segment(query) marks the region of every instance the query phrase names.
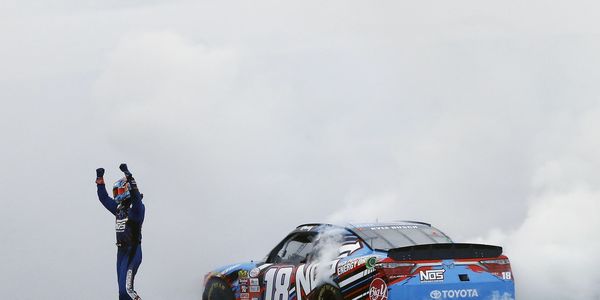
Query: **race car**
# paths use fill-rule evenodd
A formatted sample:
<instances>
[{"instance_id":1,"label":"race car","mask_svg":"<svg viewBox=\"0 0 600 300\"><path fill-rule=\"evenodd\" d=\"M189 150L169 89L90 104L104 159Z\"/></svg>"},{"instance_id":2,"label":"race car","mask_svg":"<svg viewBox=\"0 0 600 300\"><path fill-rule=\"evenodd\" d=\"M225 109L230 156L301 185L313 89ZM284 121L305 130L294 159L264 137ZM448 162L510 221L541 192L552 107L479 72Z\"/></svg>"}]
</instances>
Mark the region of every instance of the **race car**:
<instances>
[{"instance_id":1,"label":"race car","mask_svg":"<svg viewBox=\"0 0 600 300\"><path fill-rule=\"evenodd\" d=\"M483 299L504 300L515 299L514 279L509 260L501 247L481 244L454 243L446 234L427 223L408 221L335 225L329 224L306 224L298 226L277 245L271 251L263 260L229 265L208 273L205 277L203 300L329 300L352 299L387 300L440 299Z\"/></svg>"}]
</instances>

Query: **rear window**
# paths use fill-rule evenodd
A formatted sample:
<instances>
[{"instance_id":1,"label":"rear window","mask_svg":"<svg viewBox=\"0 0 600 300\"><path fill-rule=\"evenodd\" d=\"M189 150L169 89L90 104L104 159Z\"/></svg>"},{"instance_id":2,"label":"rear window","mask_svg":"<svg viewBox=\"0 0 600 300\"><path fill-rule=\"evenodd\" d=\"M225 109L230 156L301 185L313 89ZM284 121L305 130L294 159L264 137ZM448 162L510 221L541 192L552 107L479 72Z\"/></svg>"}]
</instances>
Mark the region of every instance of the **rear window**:
<instances>
[{"instance_id":1,"label":"rear window","mask_svg":"<svg viewBox=\"0 0 600 300\"><path fill-rule=\"evenodd\" d=\"M429 226L421 225L375 225L367 226L362 225L355 228L355 232L364 240L369 244L372 249L388 250L394 248L404 247L418 245L444 243L452 243L451 239L443 233L437 229Z\"/></svg>"}]
</instances>

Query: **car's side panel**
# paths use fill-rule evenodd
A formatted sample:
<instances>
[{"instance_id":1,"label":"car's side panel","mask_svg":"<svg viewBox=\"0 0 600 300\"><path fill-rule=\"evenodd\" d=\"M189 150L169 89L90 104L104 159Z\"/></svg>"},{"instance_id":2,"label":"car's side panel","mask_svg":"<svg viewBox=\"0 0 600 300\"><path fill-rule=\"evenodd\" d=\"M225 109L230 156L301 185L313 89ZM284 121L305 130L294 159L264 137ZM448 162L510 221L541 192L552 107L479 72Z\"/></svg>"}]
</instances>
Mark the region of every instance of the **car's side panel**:
<instances>
[{"instance_id":1,"label":"car's side panel","mask_svg":"<svg viewBox=\"0 0 600 300\"><path fill-rule=\"evenodd\" d=\"M345 299L353 299L367 295L370 283L376 274L375 266L377 262L383 258L381 255L367 248L354 256L341 260L337 263L335 280L342 294Z\"/></svg>"}]
</instances>

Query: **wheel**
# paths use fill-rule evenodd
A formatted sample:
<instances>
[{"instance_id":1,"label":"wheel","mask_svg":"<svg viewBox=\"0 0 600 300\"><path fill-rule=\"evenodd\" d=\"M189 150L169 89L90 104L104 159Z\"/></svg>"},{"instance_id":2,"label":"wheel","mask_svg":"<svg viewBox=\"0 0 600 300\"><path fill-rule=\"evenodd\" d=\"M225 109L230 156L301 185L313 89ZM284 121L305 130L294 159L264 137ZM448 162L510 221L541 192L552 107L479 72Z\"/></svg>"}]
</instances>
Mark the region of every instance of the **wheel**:
<instances>
[{"instance_id":1,"label":"wheel","mask_svg":"<svg viewBox=\"0 0 600 300\"><path fill-rule=\"evenodd\" d=\"M202 299L205 300L236 300L233 292L229 286L225 281L221 279L214 278L209 280L205 287Z\"/></svg>"},{"instance_id":2,"label":"wheel","mask_svg":"<svg viewBox=\"0 0 600 300\"><path fill-rule=\"evenodd\" d=\"M311 293L312 297L309 298L312 300L343 300L343 297L339 289L331 285L327 284L320 287Z\"/></svg>"}]
</instances>

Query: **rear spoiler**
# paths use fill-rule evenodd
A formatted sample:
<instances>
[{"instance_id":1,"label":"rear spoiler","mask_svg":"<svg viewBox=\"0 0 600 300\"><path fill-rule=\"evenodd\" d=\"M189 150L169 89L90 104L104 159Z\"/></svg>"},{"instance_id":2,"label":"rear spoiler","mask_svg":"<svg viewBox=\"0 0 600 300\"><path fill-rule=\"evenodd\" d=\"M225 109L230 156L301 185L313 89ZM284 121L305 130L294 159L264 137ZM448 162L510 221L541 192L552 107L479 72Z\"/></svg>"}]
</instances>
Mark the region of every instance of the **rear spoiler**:
<instances>
[{"instance_id":1,"label":"rear spoiler","mask_svg":"<svg viewBox=\"0 0 600 300\"><path fill-rule=\"evenodd\" d=\"M395 248L388 250L388 257L398 261L411 260L426 260L449 259L485 258L499 257L503 251L502 247L482 244L456 243L441 243L439 244L429 244Z\"/></svg>"}]
</instances>

